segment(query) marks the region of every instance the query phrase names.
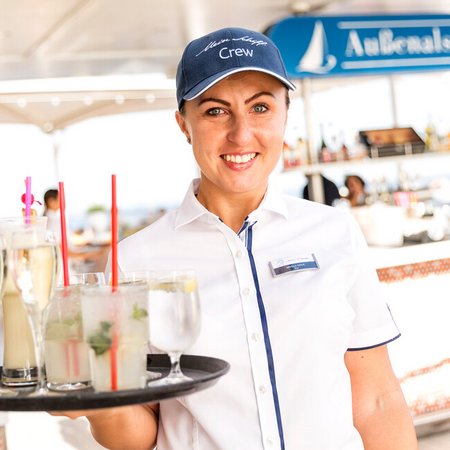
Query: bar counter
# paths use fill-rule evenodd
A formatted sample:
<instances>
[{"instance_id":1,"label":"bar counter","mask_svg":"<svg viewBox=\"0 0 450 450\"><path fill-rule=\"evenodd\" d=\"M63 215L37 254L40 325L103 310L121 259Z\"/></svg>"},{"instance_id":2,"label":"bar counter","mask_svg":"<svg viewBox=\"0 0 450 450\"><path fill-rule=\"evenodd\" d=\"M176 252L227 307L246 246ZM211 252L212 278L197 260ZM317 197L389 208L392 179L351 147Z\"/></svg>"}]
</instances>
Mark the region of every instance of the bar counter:
<instances>
[{"instance_id":1,"label":"bar counter","mask_svg":"<svg viewBox=\"0 0 450 450\"><path fill-rule=\"evenodd\" d=\"M401 338L389 344L389 350L394 370L400 381L419 436L450 428L450 327L448 326L450 314L450 240L393 248L370 247L370 251L389 306L401 334Z\"/></svg>"}]
</instances>

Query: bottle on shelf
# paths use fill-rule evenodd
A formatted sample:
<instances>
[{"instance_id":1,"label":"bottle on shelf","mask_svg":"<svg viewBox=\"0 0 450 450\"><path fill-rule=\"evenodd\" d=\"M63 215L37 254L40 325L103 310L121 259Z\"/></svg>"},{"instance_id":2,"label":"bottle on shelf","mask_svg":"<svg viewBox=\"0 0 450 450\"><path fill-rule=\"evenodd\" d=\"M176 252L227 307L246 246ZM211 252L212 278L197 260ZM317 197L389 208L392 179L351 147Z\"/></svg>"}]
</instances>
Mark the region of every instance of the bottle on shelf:
<instances>
[{"instance_id":1,"label":"bottle on shelf","mask_svg":"<svg viewBox=\"0 0 450 450\"><path fill-rule=\"evenodd\" d=\"M338 151L337 160L341 161L344 160L349 160L349 150L345 142L345 137L343 131L341 131L340 134L340 140L341 144L339 149Z\"/></svg>"},{"instance_id":2,"label":"bottle on shelf","mask_svg":"<svg viewBox=\"0 0 450 450\"><path fill-rule=\"evenodd\" d=\"M307 163L306 144L304 139L300 137L295 145L290 145L286 142L283 143L283 157L284 169L288 169L296 167L303 165Z\"/></svg>"},{"instance_id":3,"label":"bottle on shelf","mask_svg":"<svg viewBox=\"0 0 450 450\"><path fill-rule=\"evenodd\" d=\"M331 159L331 154L330 150L327 145L324 138L323 125L321 125L320 128L321 142L319 152L319 161L325 163L330 162L332 158Z\"/></svg>"},{"instance_id":4,"label":"bottle on shelf","mask_svg":"<svg viewBox=\"0 0 450 450\"><path fill-rule=\"evenodd\" d=\"M379 180L377 184L378 200L384 203L389 204L390 204L392 199L387 180L383 175Z\"/></svg>"},{"instance_id":5,"label":"bottle on shelf","mask_svg":"<svg viewBox=\"0 0 450 450\"><path fill-rule=\"evenodd\" d=\"M428 123L425 129L425 147L426 151L431 151L436 150L438 138L437 137L436 129L431 119L429 119Z\"/></svg>"}]
</instances>

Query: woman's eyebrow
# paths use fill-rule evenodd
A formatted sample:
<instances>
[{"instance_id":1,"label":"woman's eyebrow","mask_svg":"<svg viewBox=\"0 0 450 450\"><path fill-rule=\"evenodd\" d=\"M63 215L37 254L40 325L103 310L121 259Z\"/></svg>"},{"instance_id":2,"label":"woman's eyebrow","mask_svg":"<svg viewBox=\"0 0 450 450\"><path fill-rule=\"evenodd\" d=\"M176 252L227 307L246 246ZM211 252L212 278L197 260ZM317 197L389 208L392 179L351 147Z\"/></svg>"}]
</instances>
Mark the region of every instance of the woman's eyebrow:
<instances>
[{"instance_id":1,"label":"woman's eyebrow","mask_svg":"<svg viewBox=\"0 0 450 450\"><path fill-rule=\"evenodd\" d=\"M261 96L263 96L267 95L272 97L275 98L273 94L271 92L263 91L255 94L246 100L245 99L245 104L247 104L253 101Z\"/></svg>"},{"instance_id":2,"label":"woman's eyebrow","mask_svg":"<svg viewBox=\"0 0 450 450\"><path fill-rule=\"evenodd\" d=\"M199 102L199 106L207 102L216 102L228 107L231 106L231 103L225 100L213 97L208 97L201 99ZM249 98L244 101L245 104L247 104L262 96L266 96L264 95L270 96L274 99L274 95L270 92L266 91L262 91L256 93Z\"/></svg>"},{"instance_id":3,"label":"woman's eyebrow","mask_svg":"<svg viewBox=\"0 0 450 450\"><path fill-rule=\"evenodd\" d=\"M222 104L229 107L231 104L228 102L224 100L212 97L206 97L208 98L204 98L199 101L199 106L207 102L214 102Z\"/></svg>"}]
</instances>

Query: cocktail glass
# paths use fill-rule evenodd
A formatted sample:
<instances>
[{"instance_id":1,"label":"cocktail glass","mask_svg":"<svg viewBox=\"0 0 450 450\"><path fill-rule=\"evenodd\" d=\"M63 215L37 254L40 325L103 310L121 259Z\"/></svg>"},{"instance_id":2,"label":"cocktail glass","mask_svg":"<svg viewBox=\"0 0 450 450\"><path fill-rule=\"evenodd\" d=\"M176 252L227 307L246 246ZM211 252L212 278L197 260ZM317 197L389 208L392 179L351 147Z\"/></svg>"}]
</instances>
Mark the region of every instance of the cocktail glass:
<instances>
[{"instance_id":1,"label":"cocktail glass","mask_svg":"<svg viewBox=\"0 0 450 450\"><path fill-rule=\"evenodd\" d=\"M11 256L10 260L12 277L21 295L21 299L28 313L28 318L31 325L33 336L37 374L37 385L36 394L42 395L46 393L45 379L43 368L43 356L44 352L43 345L42 313L50 298L57 279L58 248L55 234L49 231L43 232L30 229L13 232L11 238Z\"/></svg>"},{"instance_id":2,"label":"cocktail glass","mask_svg":"<svg viewBox=\"0 0 450 450\"><path fill-rule=\"evenodd\" d=\"M28 311L21 298L21 294L14 280L11 259L12 255L11 244L12 234L19 231L34 230L44 236L46 231L47 218L43 216L32 216L27 218L21 217L12 217L0 218L0 234L3 238L4 246L3 255L5 264L2 291L2 299L4 338L3 342L4 350L4 356L1 380L2 384L13 387L20 386L34 385L37 381L37 370L33 334L28 316Z\"/></svg>"},{"instance_id":3,"label":"cocktail glass","mask_svg":"<svg viewBox=\"0 0 450 450\"><path fill-rule=\"evenodd\" d=\"M89 358L92 384L95 390L102 391L142 388L146 386L147 380L146 368L148 341L148 287L146 283L133 283L135 284L120 285L114 288L110 286L81 286L81 297L83 332L85 341L89 347Z\"/></svg>"},{"instance_id":4,"label":"cocktail glass","mask_svg":"<svg viewBox=\"0 0 450 450\"><path fill-rule=\"evenodd\" d=\"M193 344L199 335L201 325L197 278L193 270L168 270L164 271L151 272L149 278L149 319L150 341L151 345L169 354L171 365L169 376L151 383L164 385L192 380L183 374L180 365L180 355Z\"/></svg>"},{"instance_id":5,"label":"cocktail glass","mask_svg":"<svg viewBox=\"0 0 450 450\"><path fill-rule=\"evenodd\" d=\"M56 289L50 302L44 312L44 356L47 384L48 389L56 391L70 391L82 389L90 386L89 353L89 348L83 339L82 321L80 297L80 286L68 286Z\"/></svg>"}]
</instances>

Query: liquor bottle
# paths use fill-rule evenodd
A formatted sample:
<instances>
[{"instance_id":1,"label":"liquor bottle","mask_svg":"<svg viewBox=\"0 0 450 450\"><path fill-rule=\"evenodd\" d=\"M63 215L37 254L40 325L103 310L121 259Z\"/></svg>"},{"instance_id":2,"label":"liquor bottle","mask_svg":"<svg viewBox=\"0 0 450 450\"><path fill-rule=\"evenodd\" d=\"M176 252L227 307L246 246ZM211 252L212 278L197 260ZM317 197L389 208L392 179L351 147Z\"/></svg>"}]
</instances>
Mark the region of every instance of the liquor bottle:
<instances>
[{"instance_id":1,"label":"liquor bottle","mask_svg":"<svg viewBox=\"0 0 450 450\"><path fill-rule=\"evenodd\" d=\"M425 129L425 147L426 151L429 151L436 150L437 140L436 129L433 123L430 118Z\"/></svg>"},{"instance_id":2,"label":"liquor bottle","mask_svg":"<svg viewBox=\"0 0 450 450\"><path fill-rule=\"evenodd\" d=\"M321 142L319 152L319 161L325 163L330 162L331 160L331 153L325 141L324 136L323 130L323 126L321 124L320 128L321 132Z\"/></svg>"}]
</instances>

